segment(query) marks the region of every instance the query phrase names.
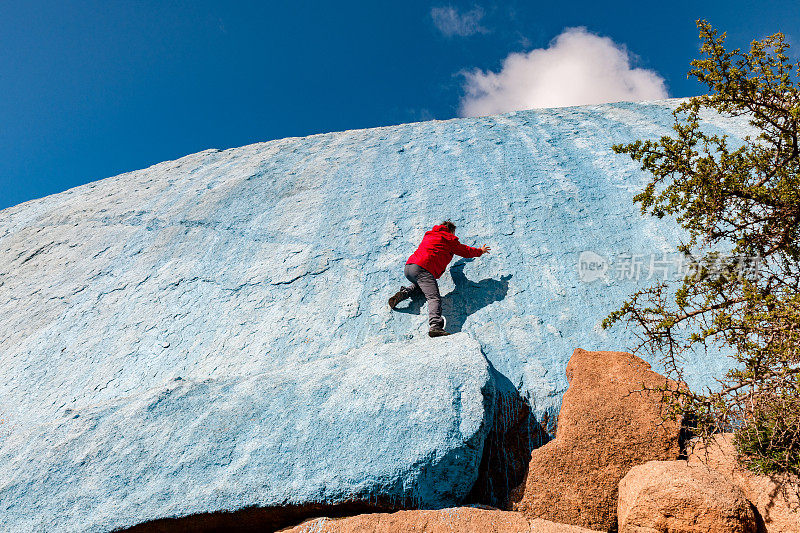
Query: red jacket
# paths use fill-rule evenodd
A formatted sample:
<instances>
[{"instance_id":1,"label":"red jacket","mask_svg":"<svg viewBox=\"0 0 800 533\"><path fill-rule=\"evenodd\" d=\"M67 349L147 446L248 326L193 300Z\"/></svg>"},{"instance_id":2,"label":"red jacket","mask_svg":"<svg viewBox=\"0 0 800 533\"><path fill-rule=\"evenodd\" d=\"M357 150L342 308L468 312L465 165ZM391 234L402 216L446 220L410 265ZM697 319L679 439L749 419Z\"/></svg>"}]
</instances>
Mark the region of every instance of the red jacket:
<instances>
[{"instance_id":1,"label":"red jacket","mask_svg":"<svg viewBox=\"0 0 800 533\"><path fill-rule=\"evenodd\" d=\"M462 244L454 234L447 231L444 225L436 225L431 230L426 232L422 241L418 248L409 258L406 264L416 264L428 271L437 279L444 273L454 254L464 257L477 257L483 255L483 250Z\"/></svg>"}]
</instances>

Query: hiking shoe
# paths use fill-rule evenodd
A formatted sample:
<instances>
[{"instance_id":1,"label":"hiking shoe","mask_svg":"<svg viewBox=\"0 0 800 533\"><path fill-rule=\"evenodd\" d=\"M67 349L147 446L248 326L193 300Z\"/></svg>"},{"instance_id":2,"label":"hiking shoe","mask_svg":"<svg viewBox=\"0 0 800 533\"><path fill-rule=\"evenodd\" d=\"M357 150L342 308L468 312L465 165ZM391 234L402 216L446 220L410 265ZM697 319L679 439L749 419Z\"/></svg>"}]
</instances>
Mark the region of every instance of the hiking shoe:
<instances>
[{"instance_id":1,"label":"hiking shoe","mask_svg":"<svg viewBox=\"0 0 800 533\"><path fill-rule=\"evenodd\" d=\"M443 329L439 327L431 327L429 330L429 336L432 337L438 337L450 335L451 334L447 332Z\"/></svg>"},{"instance_id":2,"label":"hiking shoe","mask_svg":"<svg viewBox=\"0 0 800 533\"><path fill-rule=\"evenodd\" d=\"M408 295L403 291L398 291L396 294L389 298L388 303L390 308L394 310L398 303L408 298Z\"/></svg>"}]
</instances>

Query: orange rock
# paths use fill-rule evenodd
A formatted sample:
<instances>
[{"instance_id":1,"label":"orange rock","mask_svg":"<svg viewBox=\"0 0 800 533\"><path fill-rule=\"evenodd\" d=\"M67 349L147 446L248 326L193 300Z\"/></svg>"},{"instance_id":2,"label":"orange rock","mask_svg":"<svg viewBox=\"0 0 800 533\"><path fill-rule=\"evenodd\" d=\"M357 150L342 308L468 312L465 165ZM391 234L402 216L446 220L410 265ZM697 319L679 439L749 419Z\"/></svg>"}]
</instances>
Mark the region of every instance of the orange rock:
<instances>
[{"instance_id":1,"label":"orange rock","mask_svg":"<svg viewBox=\"0 0 800 533\"><path fill-rule=\"evenodd\" d=\"M715 470L725 476L738 486L757 510L763 523L763 531L770 533L800 533L800 480L783 479L752 473L737 463L737 455L734 447L732 434L728 433L716 436L710 440L710 445L699 444L695 446L689 455L688 462L693 465L704 465Z\"/></svg>"},{"instance_id":2,"label":"orange rock","mask_svg":"<svg viewBox=\"0 0 800 533\"><path fill-rule=\"evenodd\" d=\"M619 533L757 533L756 518L750 503L741 490L726 477L712 469L702 466L688 465L686 461L651 461L632 468L619 483L618 513Z\"/></svg>"},{"instance_id":3,"label":"orange rock","mask_svg":"<svg viewBox=\"0 0 800 533\"><path fill-rule=\"evenodd\" d=\"M530 520L530 528L529 533L591 533L594 531L577 526L558 523L539 518Z\"/></svg>"},{"instance_id":4,"label":"orange rock","mask_svg":"<svg viewBox=\"0 0 800 533\"><path fill-rule=\"evenodd\" d=\"M533 451L526 482L511 493L512 508L531 518L539 517L558 522L606 531L615 527L618 483L632 466L651 460L678 458L680 422L675 420L662 421L661 394L642 391L642 387L657 387L667 383L674 388L675 383L652 371L649 364L630 353L576 349L567 366L568 389L563 397L555 440Z\"/></svg>"},{"instance_id":5,"label":"orange rock","mask_svg":"<svg viewBox=\"0 0 800 533\"><path fill-rule=\"evenodd\" d=\"M289 530L284 530L284 533L594 533L587 529L536 519L530 522L521 513L469 507L461 507L439 510L414 510L385 513L364 514L340 519L320 518L306 522Z\"/></svg>"}]
</instances>

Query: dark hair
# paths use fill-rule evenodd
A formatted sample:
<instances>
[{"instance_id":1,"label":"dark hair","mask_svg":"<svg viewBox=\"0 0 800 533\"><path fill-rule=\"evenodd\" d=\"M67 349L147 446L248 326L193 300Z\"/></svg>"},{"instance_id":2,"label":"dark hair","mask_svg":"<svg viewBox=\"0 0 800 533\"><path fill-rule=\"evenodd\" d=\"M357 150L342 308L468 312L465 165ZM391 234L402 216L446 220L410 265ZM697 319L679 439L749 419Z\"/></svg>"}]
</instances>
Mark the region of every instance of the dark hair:
<instances>
[{"instance_id":1,"label":"dark hair","mask_svg":"<svg viewBox=\"0 0 800 533\"><path fill-rule=\"evenodd\" d=\"M445 226L448 231L452 233L454 233L456 228L455 224L451 221L447 220L443 222L442 221L441 225Z\"/></svg>"}]
</instances>

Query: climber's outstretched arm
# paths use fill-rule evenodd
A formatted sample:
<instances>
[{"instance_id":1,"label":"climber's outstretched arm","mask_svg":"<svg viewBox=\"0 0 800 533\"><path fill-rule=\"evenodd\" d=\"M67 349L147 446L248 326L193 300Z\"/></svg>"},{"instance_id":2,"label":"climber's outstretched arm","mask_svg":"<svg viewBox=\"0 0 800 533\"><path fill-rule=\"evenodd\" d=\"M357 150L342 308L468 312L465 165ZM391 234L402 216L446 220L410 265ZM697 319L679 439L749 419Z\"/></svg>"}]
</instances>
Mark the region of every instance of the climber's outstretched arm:
<instances>
[{"instance_id":1,"label":"climber's outstretched arm","mask_svg":"<svg viewBox=\"0 0 800 533\"><path fill-rule=\"evenodd\" d=\"M486 253L490 253L490 247L485 244L480 248L471 247L460 243L461 242L456 241L455 245L452 250L454 254L467 258L478 257Z\"/></svg>"}]
</instances>

